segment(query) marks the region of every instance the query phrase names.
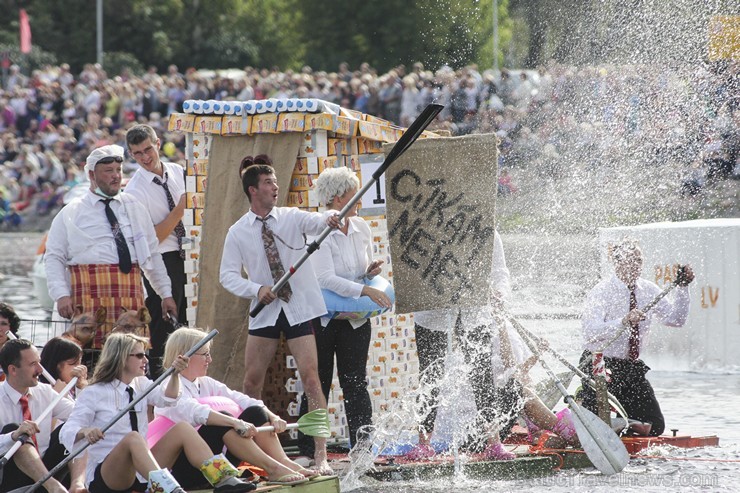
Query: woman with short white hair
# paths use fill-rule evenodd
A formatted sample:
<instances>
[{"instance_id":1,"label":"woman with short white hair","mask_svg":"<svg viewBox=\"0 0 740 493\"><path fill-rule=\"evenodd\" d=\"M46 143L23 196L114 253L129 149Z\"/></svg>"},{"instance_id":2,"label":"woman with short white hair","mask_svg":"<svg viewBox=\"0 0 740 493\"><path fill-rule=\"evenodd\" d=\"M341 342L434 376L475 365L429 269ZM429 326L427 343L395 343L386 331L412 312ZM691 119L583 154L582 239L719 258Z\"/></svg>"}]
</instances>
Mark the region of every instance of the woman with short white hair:
<instances>
[{"instance_id":1,"label":"woman with short white hair","mask_svg":"<svg viewBox=\"0 0 740 493\"><path fill-rule=\"evenodd\" d=\"M324 395L328 398L333 372L335 354L340 384L343 390L345 410L352 445L358 442L357 432L364 426L372 424L372 408L366 382L366 365L371 335L370 319L341 320L322 317L320 326L315 333L318 356L318 371ZM371 231L365 221L357 216L357 205L348 212L340 228L333 230L310 258L321 289L335 292L338 296L357 299L365 295L381 307L390 309L392 302L385 293L362 282L379 274L383 260L373 260ZM316 181L316 192L321 203L331 210L341 211L358 191L360 183L356 174L346 166L324 170ZM310 454L311 440L301 440L301 452ZM307 403L304 397L301 408L302 413L307 412Z\"/></svg>"}]
</instances>

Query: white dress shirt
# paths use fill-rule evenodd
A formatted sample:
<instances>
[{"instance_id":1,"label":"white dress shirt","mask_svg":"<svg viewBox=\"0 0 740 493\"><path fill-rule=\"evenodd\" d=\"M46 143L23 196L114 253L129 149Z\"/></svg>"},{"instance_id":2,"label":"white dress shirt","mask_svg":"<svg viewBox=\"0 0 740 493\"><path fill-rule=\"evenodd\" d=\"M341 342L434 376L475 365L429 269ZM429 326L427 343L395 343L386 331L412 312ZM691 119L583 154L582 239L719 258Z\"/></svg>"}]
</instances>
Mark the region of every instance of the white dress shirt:
<instances>
[{"instance_id":1,"label":"white dress shirt","mask_svg":"<svg viewBox=\"0 0 740 493\"><path fill-rule=\"evenodd\" d=\"M50 414L41 423L36 419L49 407L58 394L49 384L40 383L36 386L29 388L27 395L29 408L32 420L39 426L40 432L36 434L36 441L38 445L39 453L43 456L49 445L53 419L58 419L64 421L68 419L74 407L74 402L68 399L62 399L55 406ZM18 400L23 396L9 385L6 380L0 384L0 428L10 423L22 424L23 420L21 406ZM0 435L0 455L3 455L13 446L14 442L11 437L11 433Z\"/></svg>"},{"instance_id":2,"label":"white dress shirt","mask_svg":"<svg viewBox=\"0 0 740 493\"><path fill-rule=\"evenodd\" d=\"M458 314L460 314L463 325L469 328L491 324L490 310L483 307L456 307L437 310L414 312L414 322L422 327L430 330L443 331L451 330L455 325ZM510 274L506 264L502 241L499 234L495 231L494 235L493 256L490 280L491 290L499 292L504 301L508 299L511 293L510 280Z\"/></svg>"},{"instance_id":3,"label":"white dress shirt","mask_svg":"<svg viewBox=\"0 0 740 493\"><path fill-rule=\"evenodd\" d=\"M49 293L54 301L71 294L70 277L66 267L70 265L99 264L119 264L118 254L112 230L105 213L105 207L101 197L88 190L83 196L72 201L61 210L54 219L50 228L46 245L45 263ZM160 298L171 297L171 285L161 255L157 253L158 241L150 218L146 210L134 197L119 193L111 202L110 206L116 216L130 251L132 263L138 263Z\"/></svg>"},{"instance_id":4,"label":"white dress shirt","mask_svg":"<svg viewBox=\"0 0 740 493\"><path fill-rule=\"evenodd\" d=\"M118 380L108 383L99 383L90 385L81 391L77 399L74 409L60 433L60 442L70 451L74 450L76 434L83 428L93 427L101 429L112 421L115 416L129 404L129 397L126 391L127 385ZM86 473L88 485L93 479L95 469L132 429L128 412L107 430L103 439L87 447L88 457ZM163 407L174 405L177 400L164 396L164 387L160 384L134 407L137 415L139 433L146 438L148 428L147 405ZM153 382L142 376L134 379L130 384L134 391L134 398ZM145 478L138 476L140 481L145 482Z\"/></svg>"},{"instance_id":5,"label":"white dress shirt","mask_svg":"<svg viewBox=\"0 0 740 493\"><path fill-rule=\"evenodd\" d=\"M511 347L513 363L516 366L511 368L506 368L501 353L501 343L499 330L494 330L492 333L491 343L492 347L492 370L494 377L494 381L497 386L503 386L510 377L514 374L516 367L524 363L532 354L526 344L516 330L508 324L506 324L506 329L509 342Z\"/></svg>"},{"instance_id":6,"label":"white dress shirt","mask_svg":"<svg viewBox=\"0 0 740 493\"><path fill-rule=\"evenodd\" d=\"M584 347L592 352L604 350L604 357L628 358L630 330L624 330L620 337L608 347L603 348L617 333L622 327L621 321L629 312L630 296L628 287L613 274L611 277L598 283L587 296L582 317L582 332L584 340ZM639 323L640 345L643 348L650 330L652 316L655 316L662 324L674 327L683 326L689 313L690 300L688 287L676 287L674 299L664 298L647 314L647 318ZM637 307L641 309L655 298L662 290L655 284L639 277L636 282L636 291Z\"/></svg>"},{"instance_id":7,"label":"white dress shirt","mask_svg":"<svg viewBox=\"0 0 740 493\"><path fill-rule=\"evenodd\" d=\"M220 268L220 281L224 288L233 294L245 298L252 298L252 307L258 303L257 297L260 286L273 286L275 282L272 277L261 234L263 224L251 210L229 228L225 241ZM289 302L277 299L264 307L256 317L250 318L249 325L250 330L273 326L277 320L281 310L285 312L288 321L291 326L319 317L327 313L317 280L310 262L305 262L288 281L293 291ZM267 216L268 225L275 235L275 240L282 264L286 272L297 262L304 252L304 235L319 235L326 226L327 214L311 213L290 207L274 207ZM249 278L241 276L244 270Z\"/></svg>"},{"instance_id":8,"label":"white dress shirt","mask_svg":"<svg viewBox=\"0 0 740 493\"><path fill-rule=\"evenodd\" d=\"M126 185L124 193L136 197L146 208L154 225L161 223L169 215L170 210L165 191L163 186L154 183L153 179L157 177L164 183L166 183L176 206L185 191L184 170L181 165L162 161L164 172L161 178L156 174L146 170L141 167L134 174ZM159 253L178 251L178 242L174 229L159 245L158 249Z\"/></svg>"},{"instance_id":9,"label":"white dress shirt","mask_svg":"<svg viewBox=\"0 0 740 493\"><path fill-rule=\"evenodd\" d=\"M181 396L174 407L155 407L155 416L164 416L174 422L188 422L194 426L206 424L209 415L212 409L206 404L202 404L196 400L197 398L219 396L230 398L243 410L251 406L260 406L265 407L263 401L252 398L245 394L231 389L224 384L208 376L197 378L193 382L181 375L178 375L180 379ZM161 384L166 387L169 377Z\"/></svg>"},{"instance_id":10,"label":"white dress shirt","mask_svg":"<svg viewBox=\"0 0 740 493\"><path fill-rule=\"evenodd\" d=\"M346 235L340 230L333 230L325 239L318 250L310 257L312 265L321 288L331 291L342 297L358 299L365 285L362 281L372 260L372 242L371 231L364 219L355 216L346 219L348 223L348 231ZM363 325L367 319L349 321L354 328ZM327 317L321 317L321 324L325 327L331 319Z\"/></svg>"}]
</instances>

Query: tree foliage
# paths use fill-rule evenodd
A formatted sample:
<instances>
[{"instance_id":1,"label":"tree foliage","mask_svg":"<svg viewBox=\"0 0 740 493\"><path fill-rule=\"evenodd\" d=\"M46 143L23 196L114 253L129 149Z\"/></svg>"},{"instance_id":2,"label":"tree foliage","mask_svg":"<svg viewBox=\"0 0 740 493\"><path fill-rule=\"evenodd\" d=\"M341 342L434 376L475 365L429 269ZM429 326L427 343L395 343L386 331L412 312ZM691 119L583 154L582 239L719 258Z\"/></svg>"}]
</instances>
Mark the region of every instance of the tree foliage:
<instances>
[{"instance_id":1,"label":"tree foliage","mask_svg":"<svg viewBox=\"0 0 740 493\"><path fill-rule=\"evenodd\" d=\"M181 67L220 68L245 66L295 68L307 63L316 69L335 70L340 62L347 61L354 67L365 61L382 71L399 64L420 61L433 68L446 64L454 67L477 62L484 68L492 66L492 7L495 0L386 0L379 2L352 0L156 0L103 0L104 52L114 54L115 66L130 60L129 64L143 67L154 65L162 69L173 62ZM0 43L12 44L18 41L18 7L26 8L33 33L33 45L80 70L84 64L96 61L96 0L0 0L0 9L11 14L0 16ZM511 24L507 11L509 0L499 0L500 44L502 53L511 36Z\"/></svg>"}]
</instances>

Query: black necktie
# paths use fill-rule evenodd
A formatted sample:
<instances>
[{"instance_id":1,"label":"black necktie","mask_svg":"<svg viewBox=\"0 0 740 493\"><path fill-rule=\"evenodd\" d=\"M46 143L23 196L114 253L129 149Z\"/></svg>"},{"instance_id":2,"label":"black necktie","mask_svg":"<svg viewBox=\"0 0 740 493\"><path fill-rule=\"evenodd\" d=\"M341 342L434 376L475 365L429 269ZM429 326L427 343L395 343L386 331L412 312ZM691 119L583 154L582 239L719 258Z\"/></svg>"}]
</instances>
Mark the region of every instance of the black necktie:
<instances>
[{"instance_id":1,"label":"black necktie","mask_svg":"<svg viewBox=\"0 0 740 493\"><path fill-rule=\"evenodd\" d=\"M162 186L165 192L169 209L171 212L175 207L174 199L167 185L167 173L165 173L165 180L163 183L156 175L153 179L153 182L158 185ZM178 244L178 249L180 256L184 261L185 258L185 253L182 248L182 244L185 233L185 229L182 221L179 221L174 229Z\"/></svg>"},{"instance_id":2,"label":"black necktie","mask_svg":"<svg viewBox=\"0 0 740 493\"><path fill-rule=\"evenodd\" d=\"M630 323L630 333L629 340L628 355L631 360L637 360L639 357L640 345L639 322ZM637 288L633 285L627 287L630 291L630 311L637 308L637 302L635 289Z\"/></svg>"},{"instance_id":3,"label":"black necktie","mask_svg":"<svg viewBox=\"0 0 740 493\"><path fill-rule=\"evenodd\" d=\"M118 253L119 263L119 270L127 275L131 270L132 265L130 252L125 238L122 232L118 221L110 206L110 202L114 199L101 200L105 205L105 212L113 233Z\"/></svg>"},{"instance_id":4,"label":"black necktie","mask_svg":"<svg viewBox=\"0 0 740 493\"><path fill-rule=\"evenodd\" d=\"M131 427L133 431L138 431L138 423L137 414L134 408L129 409L129 415ZM127 385L126 391L129 397L129 403L133 402L133 398L134 392L133 388Z\"/></svg>"}]
</instances>

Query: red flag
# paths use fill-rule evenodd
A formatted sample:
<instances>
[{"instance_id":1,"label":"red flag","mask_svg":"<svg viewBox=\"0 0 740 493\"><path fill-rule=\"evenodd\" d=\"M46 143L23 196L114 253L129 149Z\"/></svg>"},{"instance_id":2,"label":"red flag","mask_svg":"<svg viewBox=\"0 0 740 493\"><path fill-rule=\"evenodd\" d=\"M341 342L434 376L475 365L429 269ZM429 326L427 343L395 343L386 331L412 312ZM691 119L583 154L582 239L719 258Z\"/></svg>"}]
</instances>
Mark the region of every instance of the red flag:
<instances>
[{"instance_id":1,"label":"red flag","mask_svg":"<svg viewBox=\"0 0 740 493\"><path fill-rule=\"evenodd\" d=\"M31 30L30 25L27 14L25 9L20 9L20 51L23 53L30 53L31 49Z\"/></svg>"}]
</instances>

